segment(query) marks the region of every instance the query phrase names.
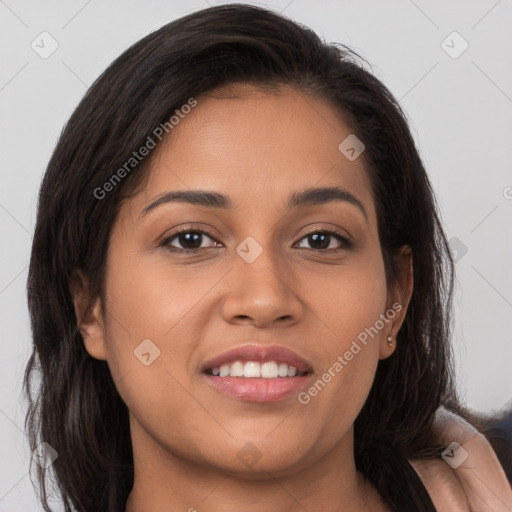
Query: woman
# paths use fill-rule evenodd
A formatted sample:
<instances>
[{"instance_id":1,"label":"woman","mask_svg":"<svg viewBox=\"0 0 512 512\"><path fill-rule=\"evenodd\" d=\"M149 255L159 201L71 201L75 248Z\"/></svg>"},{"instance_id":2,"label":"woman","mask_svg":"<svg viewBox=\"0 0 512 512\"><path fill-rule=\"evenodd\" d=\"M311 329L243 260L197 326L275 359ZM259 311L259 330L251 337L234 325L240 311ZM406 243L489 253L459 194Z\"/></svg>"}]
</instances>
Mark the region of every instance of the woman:
<instances>
[{"instance_id":1,"label":"woman","mask_svg":"<svg viewBox=\"0 0 512 512\"><path fill-rule=\"evenodd\" d=\"M191 510L421 510L492 510L510 506L510 488L485 438L462 420L451 377L449 341L453 267L430 184L401 110L387 89L358 63L357 56L345 47L324 44L313 32L269 11L241 4L205 9L170 23L128 49L98 79L71 117L52 156L42 184L28 282L28 295L35 349L27 367L26 386L32 401L27 419L32 447L53 464L38 465L43 504L48 511L44 474L51 466L66 510L92 511ZM475 485L475 461L491 475L486 496ZM29 382L40 371L41 388L32 392Z\"/></svg>"}]
</instances>

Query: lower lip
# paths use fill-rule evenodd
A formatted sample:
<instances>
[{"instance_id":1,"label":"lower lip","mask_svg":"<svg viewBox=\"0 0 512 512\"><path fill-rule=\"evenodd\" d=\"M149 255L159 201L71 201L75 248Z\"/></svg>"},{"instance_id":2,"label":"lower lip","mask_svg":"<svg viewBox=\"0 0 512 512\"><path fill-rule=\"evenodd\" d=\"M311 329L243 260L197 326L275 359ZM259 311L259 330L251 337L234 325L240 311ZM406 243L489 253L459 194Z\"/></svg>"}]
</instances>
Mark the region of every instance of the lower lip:
<instances>
[{"instance_id":1,"label":"lower lip","mask_svg":"<svg viewBox=\"0 0 512 512\"><path fill-rule=\"evenodd\" d=\"M232 398L244 401L259 402L275 402L287 398L292 395L298 393L304 386L310 375L295 377L271 378L273 379L262 378L221 377L205 374L206 379L211 386L222 394Z\"/></svg>"}]
</instances>

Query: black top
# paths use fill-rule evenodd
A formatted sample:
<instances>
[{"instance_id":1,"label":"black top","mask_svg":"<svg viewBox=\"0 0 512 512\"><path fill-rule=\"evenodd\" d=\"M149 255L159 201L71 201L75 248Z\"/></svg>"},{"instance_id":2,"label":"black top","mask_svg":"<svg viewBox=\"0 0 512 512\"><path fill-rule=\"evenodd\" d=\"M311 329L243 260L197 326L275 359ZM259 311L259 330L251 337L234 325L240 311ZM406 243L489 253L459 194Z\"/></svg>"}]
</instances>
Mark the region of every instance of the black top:
<instances>
[{"instance_id":1,"label":"black top","mask_svg":"<svg viewBox=\"0 0 512 512\"><path fill-rule=\"evenodd\" d=\"M428 492L415 470L405 456L395 449L380 447L376 450L372 450L371 461L368 471L363 470L363 474L375 487L388 507L394 512L437 512ZM370 459L366 459L368 463Z\"/></svg>"}]
</instances>

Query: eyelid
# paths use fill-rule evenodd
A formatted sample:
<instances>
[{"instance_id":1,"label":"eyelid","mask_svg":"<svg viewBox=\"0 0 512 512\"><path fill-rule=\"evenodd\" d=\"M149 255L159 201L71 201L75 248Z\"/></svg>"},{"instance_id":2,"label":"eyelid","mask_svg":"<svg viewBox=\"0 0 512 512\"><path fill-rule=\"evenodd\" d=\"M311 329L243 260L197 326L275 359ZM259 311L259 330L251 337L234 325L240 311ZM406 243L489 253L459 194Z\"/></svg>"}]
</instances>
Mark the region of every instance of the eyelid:
<instances>
[{"instance_id":1,"label":"eyelid","mask_svg":"<svg viewBox=\"0 0 512 512\"><path fill-rule=\"evenodd\" d=\"M326 232L332 234L336 234L345 239L352 241L352 237L348 231L344 229L328 224L324 224L320 223L320 225L317 224L311 224L303 229L307 229L307 231L301 235L301 239L304 237L314 233L321 232ZM311 225L314 226L310 228Z\"/></svg>"}]
</instances>

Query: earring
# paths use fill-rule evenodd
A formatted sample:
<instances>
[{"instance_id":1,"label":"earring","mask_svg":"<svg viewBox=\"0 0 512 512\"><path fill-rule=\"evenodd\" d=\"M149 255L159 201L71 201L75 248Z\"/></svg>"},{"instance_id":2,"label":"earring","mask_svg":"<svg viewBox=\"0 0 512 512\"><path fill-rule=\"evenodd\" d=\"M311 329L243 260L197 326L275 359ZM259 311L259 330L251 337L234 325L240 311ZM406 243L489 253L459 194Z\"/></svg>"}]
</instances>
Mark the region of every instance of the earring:
<instances>
[{"instance_id":1,"label":"earring","mask_svg":"<svg viewBox=\"0 0 512 512\"><path fill-rule=\"evenodd\" d=\"M393 339L392 336L388 336L387 341L389 346L392 347L393 343Z\"/></svg>"}]
</instances>

